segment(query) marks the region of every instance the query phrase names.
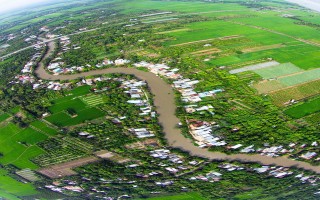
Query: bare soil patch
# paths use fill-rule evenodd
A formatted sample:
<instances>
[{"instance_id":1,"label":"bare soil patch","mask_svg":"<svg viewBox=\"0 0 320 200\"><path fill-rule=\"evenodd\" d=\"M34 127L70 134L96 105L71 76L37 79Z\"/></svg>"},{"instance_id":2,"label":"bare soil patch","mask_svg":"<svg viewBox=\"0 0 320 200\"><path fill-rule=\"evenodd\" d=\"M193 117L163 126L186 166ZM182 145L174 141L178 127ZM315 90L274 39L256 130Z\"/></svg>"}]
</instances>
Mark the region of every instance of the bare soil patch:
<instances>
[{"instance_id":1,"label":"bare soil patch","mask_svg":"<svg viewBox=\"0 0 320 200\"><path fill-rule=\"evenodd\" d=\"M91 163L101 160L96 157L92 156L89 157L81 158L76 160L64 163L51 166L52 167L45 168L38 170L39 173L43 175L53 179L55 178L59 178L67 176L78 174L72 169Z\"/></svg>"}]
</instances>

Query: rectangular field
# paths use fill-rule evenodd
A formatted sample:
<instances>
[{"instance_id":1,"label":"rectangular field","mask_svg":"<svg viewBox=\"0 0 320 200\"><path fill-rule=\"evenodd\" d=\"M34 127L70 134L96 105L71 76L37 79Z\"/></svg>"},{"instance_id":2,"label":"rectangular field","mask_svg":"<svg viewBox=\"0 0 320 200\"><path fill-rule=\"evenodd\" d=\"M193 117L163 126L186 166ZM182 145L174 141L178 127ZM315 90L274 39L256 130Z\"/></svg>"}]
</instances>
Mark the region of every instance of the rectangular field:
<instances>
[{"instance_id":1,"label":"rectangular field","mask_svg":"<svg viewBox=\"0 0 320 200\"><path fill-rule=\"evenodd\" d=\"M35 121L30 124L33 127L37 129L39 129L49 135L53 135L52 136L56 135L58 131L53 128L46 126L48 125L43 122L38 120L39 121Z\"/></svg>"},{"instance_id":2,"label":"rectangular field","mask_svg":"<svg viewBox=\"0 0 320 200\"><path fill-rule=\"evenodd\" d=\"M266 62L253 65L247 66L242 68L236 69L229 71L230 74L235 74L243 72L256 70L261 69L267 68L279 65L281 63L279 63L275 61L269 61L271 62Z\"/></svg>"},{"instance_id":3,"label":"rectangular field","mask_svg":"<svg viewBox=\"0 0 320 200\"><path fill-rule=\"evenodd\" d=\"M262 69L254 70L254 72L258 74L265 79L275 78L278 77L282 76L299 72L303 71L303 70L296 66L291 63L286 63L282 64L266 68Z\"/></svg>"},{"instance_id":4,"label":"rectangular field","mask_svg":"<svg viewBox=\"0 0 320 200\"><path fill-rule=\"evenodd\" d=\"M313 81L319 79L320 79L320 69L313 69L315 70L310 70L295 74L279 78L278 80L283 84L287 86L291 86L304 83L306 82Z\"/></svg>"},{"instance_id":5,"label":"rectangular field","mask_svg":"<svg viewBox=\"0 0 320 200\"><path fill-rule=\"evenodd\" d=\"M8 119L10 116L8 113L4 113L0 115L0 123Z\"/></svg>"},{"instance_id":6,"label":"rectangular field","mask_svg":"<svg viewBox=\"0 0 320 200\"><path fill-rule=\"evenodd\" d=\"M316 81L310 82L300 85L293 87L288 88L269 93L270 97L271 97L274 104L278 106L284 106L284 103L287 102L292 99L296 100L300 100L306 98L314 96L318 94L320 94L320 80L318 80Z\"/></svg>"},{"instance_id":7,"label":"rectangular field","mask_svg":"<svg viewBox=\"0 0 320 200\"><path fill-rule=\"evenodd\" d=\"M29 160L45 152L35 144L44 140L48 137L41 133L30 128L22 129L14 124L10 123L5 126L0 128L0 153L4 155L0 159L0 164L12 164L22 169L25 168L36 169L38 166Z\"/></svg>"},{"instance_id":8,"label":"rectangular field","mask_svg":"<svg viewBox=\"0 0 320 200\"><path fill-rule=\"evenodd\" d=\"M206 199L202 197L199 193L195 192L187 192L189 193L185 193L172 196L168 196L156 197L146 199L148 200L168 200L166 199L175 200L202 200Z\"/></svg>"},{"instance_id":9,"label":"rectangular field","mask_svg":"<svg viewBox=\"0 0 320 200\"><path fill-rule=\"evenodd\" d=\"M101 95L91 95L84 97L80 98L84 103L90 106L95 106L101 104L105 103L104 102L103 99Z\"/></svg>"},{"instance_id":10,"label":"rectangular field","mask_svg":"<svg viewBox=\"0 0 320 200\"><path fill-rule=\"evenodd\" d=\"M44 119L57 126L62 126L60 127L75 125L85 122L87 120L91 120L104 116L104 112L96 108L92 107L93 108L86 108L77 112L77 116L76 117L72 117L66 113L64 112L60 112L56 114L54 114Z\"/></svg>"},{"instance_id":11,"label":"rectangular field","mask_svg":"<svg viewBox=\"0 0 320 200\"><path fill-rule=\"evenodd\" d=\"M64 111L68 109L72 109L76 111L77 112L85 108L86 106L80 99L76 98L74 99L73 99L57 103L56 103L52 106L49 109L52 114L58 113L62 111Z\"/></svg>"},{"instance_id":12,"label":"rectangular field","mask_svg":"<svg viewBox=\"0 0 320 200\"><path fill-rule=\"evenodd\" d=\"M31 183L25 183L27 184L18 181L14 179L9 176L7 171L3 169L0 169L0 197L4 197L4 199L21 199L14 196L22 196L33 195L38 193L32 185Z\"/></svg>"},{"instance_id":13,"label":"rectangular field","mask_svg":"<svg viewBox=\"0 0 320 200\"><path fill-rule=\"evenodd\" d=\"M317 98L304 103L297 106L292 107L284 111L285 113L286 114L294 118L300 118L317 112L320 111L320 97Z\"/></svg>"},{"instance_id":14,"label":"rectangular field","mask_svg":"<svg viewBox=\"0 0 320 200\"><path fill-rule=\"evenodd\" d=\"M71 169L78 167L91 163L99 161L100 160L96 157L91 156L89 157L82 158L72 161L63 163L39 170L38 172L41 173L41 174L53 179L55 178L59 178L67 176L69 176L77 174L76 172Z\"/></svg>"}]
</instances>

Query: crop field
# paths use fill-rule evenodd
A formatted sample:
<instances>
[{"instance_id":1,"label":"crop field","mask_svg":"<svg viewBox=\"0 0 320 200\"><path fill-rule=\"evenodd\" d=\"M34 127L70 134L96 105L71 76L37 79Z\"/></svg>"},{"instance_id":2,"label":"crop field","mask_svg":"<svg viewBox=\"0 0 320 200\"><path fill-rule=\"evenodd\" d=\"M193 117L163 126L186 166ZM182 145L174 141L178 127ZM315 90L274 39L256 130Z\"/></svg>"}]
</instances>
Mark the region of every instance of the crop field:
<instances>
[{"instance_id":1,"label":"crop field","mask_svg":"<svg viewBox=\"0 0 320 200\"><path fill-rule=\"evenodd\" d=\"M313 124L319 124L320 120L320 112L319 112L312 114L305 117L304 119L308 122L312 123Z\"/></svg>"},{"instance_id":2,"label":"crop field","mask_svg":"<svg viewBox=\"0 0 320 200\"><path fill-rule=\"evenodd\" d=\"M85 104L78 98L72 98L72 99L65 101L63 101L59 103L57 103L50 107L49 109L52 114L58 113L62 111L64 111L68 109L73 109L77 112L81 111L85 106L86 108L86 104Z\"/></svg>"},{"instance_id":3,"label":"crop field","mask_svg":"<svg viewBox=\"0 0 320 200\"><path fill-rule=\"evenodd\" d=\"M23 169L24 168L36 169L38 166L29 160L43 153L44 151L36 145L37 143L46 140L47 136L30 128L22 129L15 125L10 123L5 126L0 128L0 153L4 155L0 159L0 164L13 164L19 168Z\"/></svg>"},{"instance_id":4,"label":"crop field","mask_svg":"<svg viewBox=\"0 0 320 200\"><path fill-rule=\"evenodd\" d=\"M0 197L2 197L6 199L14 200L17 199L21 199L16 197L17 196L24 196L37 194L37 192L31 183L23 183L16 180L7 175L8 173L6 170L2 169L0 169Z\"/></svg>"},{"instance_id":5,"label":"crop field","mask_svg":"<svg viewBox=\"0 0 320 200\"><path fill-rule=\"evenodd\" d=\"M282 76L299 72L304 71L291 63L285 63L279 65L266 68L262 69L254 70L254 72L258 74L265 79L276 78Z\"/></svg>"},{"instance_id":6,"label":"crop field","mask_svg":"<svg viewBox=\"0 0 320 200\"><path fill-rule=\"evenodd\" d=\"M318 97L302 104L292 107L284 111L286 114L294 118L300 118L317 112L320 111L320 97Z\"/></svg>"},{"instance_id":7,"label":"crop field","mask_svg":"<svg viewBox=\"0 0 320 200\"><path fill-rule=\"evenodd\" d=\"M281 76L278 80L283 84L287 86L291 86L304 83L307 82L319 79L320 77L320 69L313 69L315 70L310 70L295 74L282 77Z\"/></svg>"},{"instance_id":8,"label":"crop field","mask_svg":"<svg viewBox=\"0 0 320 200\"><path fill-rule=\"evenodd\" d=\"M293 86L300 87L298 86L307 84L310 88L302 87L309 90L305 91L311 93L309 96L318 91L311 88L316 88L313 85L316 80L320 79L320 69L304 70L299 68L291 63L286 63L278 65L272 66L259 69L254 69L253 71L258 74L264 79L274 79L272 80L264 80L254 84L253 86L257 89L259 93L269 93L275 91L281 90L287 88L294 88ZM230 73L235 71L240 72L249 68L249 67L240 68L240 69L231 70ZM299 97L300 99L304 97ZM293 89L290 90L294 91ZM293 99L295 98L290 98Z\"/></svg>"},{"instance_id":9,"label":"crop field","mask_svg":"<svg viewBox=\"0 0 320 200\"><path fill-rule=\"evenodd\" d=\"M244 72L249 71L260 70L272 67L279 65L279 63L275 61L271 61L269 62L265 62L253 65L251 65L240 68L229 71L230 74L235 74Z\"/></svg>"},{"instance_id":10,"label":"crop field","mask_svg":"<svg viewBox=\"0 0 320 200\"><path fill-rule=\"evenodd\" d=\"M0 123L8 119L10 116L8 113L4 113L0 115Z\"/></svg>"},{"instance_id":11,"label":"crop field","mask_svg":"<svg viewBox=\"0 0 320 200\"><path fill-rule=\"evenodd\" d=\"M270 92L280 90L286 88L286 86L279 81L277 80L273 80L269 81L262 81L253 85L254 88L261 94L269 93Z\"/></svg>"},{"instance_id":12,"label":"crop field","mask_svg":"<svg viewBox=\"0 0 320 200\"><path fill-rule=\"evenodd\" d=\"M53 129L55 128L48 127L48 125L43 122L38 120L39 121L35 121L30 124L32 127L33 128L37 130L38 129L40 130L48 135L53 136L57 134L57 130Z\"/></svg>"},{"instance_id":13,"label":"crop field","mask_svg":"<svg viewBox=\"0 0 320 200\"><path fill-rule=\"evenodd\" d=\"M57 126L62 126L60 127L76 125L85 122L85 121L95 119L104 116L104 112L94 106L104 103L102 96L96 95L91 95L86 96L90 91L90 86L82 86L72 90L72 91L68 92L66 96L55 99L52 101L53 105L49 109L52 114L44 119ZM75 116L71 116L67 111L71 109L74 113L75 111Z\"/></svg>"},{"instance_id":14,"label":"crop field","mask_svg":"<svg viewBox=\"0 0 320 200\"><path fill-rule=\"evenodd\" d=\"M88 95L90 96L82 97L81 99L84 103L90 106L95 106L101 104L102 104L104 103L103 99L101 95Z\"/></svg>"},{"instance_id":15,"label":"crop field","mask_svg":"<svg viewBox=\"0 0 320 200\"><path fill-rule=\"evenodd\" d=\"M173 196L166 196L160 197L148 198L148 200L163 200L167 199L178 200L202 200L206 199L202 197L199 193L193 192L188 192L190 193L186 193Z\"/></svg>"},{"instance_id":16,"label":"crop field","mask_svg":"<svg viewBox=\"0 0 320 200\"><path fill-rule=\"evenodd\" d=\"M44 167L50 166L56 164L62 163L76 159L92 153L93 147L93 146L78 139L73 137L66 137L64 138L52 138L44 142L39 144L40 147L47 150L47 152L34 158L33 161L39 165L39 166Z\"/></svg>"},{"instance_id":17,"label":"crop field","mask_svg":"<svg viewBox=\"0 0 320 200\"><path fill-rule=\"evenodd\" d=\"M82 110L78 110L77 115L78 116L72 117L68 114L65 112L60 112L52 115L44 119L55 125L64 127L65 126L70 126L79 124L84 122L88 120L92 120L103 116L105 115L104 112L97 108L94 107L90 108L83 108Z\"/></svg>"},{"instance_id":18,"label":"crop field","mask_svg":"<svg viewBox=\"0 0 320 200\"><path fill-rule=\"evenodd\" d=\"M296 100L300 100L302 99L311 97L319 94L320 92L320 80L315 81L311 82L310 82L300 85L293 87L288 88L269 93L270 96L274 104L278 106L284 106L284 103L287 102L292 99Z\"/></svg>"},{"instance_id":19,"label":"crop field","mask_svg":"<svg viewBox=\"0 0 320 200\"><path fill-rule=\"evenodd\" d=\"M96 157L92 156L88 157L82 158L75 160L71 161L60 164L54 165L47 168L42 169L38 171L40 173L44 175L53 179L55 178L59 178L67 176L75 175L78 174L74 171L72 169L91 163L99 161L100 160Z\"/></svg>"}]
</instances>

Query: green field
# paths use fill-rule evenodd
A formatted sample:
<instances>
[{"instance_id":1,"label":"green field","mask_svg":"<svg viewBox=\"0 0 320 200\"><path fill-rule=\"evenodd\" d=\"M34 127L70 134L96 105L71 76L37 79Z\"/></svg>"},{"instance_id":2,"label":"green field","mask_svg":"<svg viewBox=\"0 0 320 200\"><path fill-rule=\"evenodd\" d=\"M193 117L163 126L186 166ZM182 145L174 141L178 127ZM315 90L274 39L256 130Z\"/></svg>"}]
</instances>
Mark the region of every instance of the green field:
<instances>
[{"instance_id":1,"label":"green field","mask_svg":"<svg viewBox=\"0 0 320 200\"><path fill-rule=\"evenodd\" d=\"M278 71L277 68L278 66L262 69L256 70L255 72L261 76L266 79L271 78L276 78L276 80L263 81L256 83L253 85L259 92L260 93L268 93L273 91L280 90L287 88L290 90L289 86L290 87L295 86L299 87L299 85L304 85L308 84L311 88L314 88L313 84L317 82L316 81L320 79L320 69L306 70L308 71L301 70L300 72L299 68L298 68L291 64L287 64L280 67ZM291 74L286 74L289 73Z\"/></svg>"},{"instance_id":2,"label":"green field","mask_svg":"<svg viewBox=\"0 0 320 200\"><path fill-rule=\"evenodd\" d=\"M281 65L266 68L257 70L254 70L254 72L258 74L265 79L275 78L278 77L282 76L299 72L304 71L291 63L285 63L283 64L279 64Z\"/></svg>"},{"instance_id":3,"label":"green field","mask_svg":"<svg viewBox=\"0 0 320 200\"><path fill-rule=\"evenodd\" d=\"M56 103L52 106L49 109L52 114L58 113L65 110L69 109L73 109L77 112L82 110L85 106L86 108L86 104L83 103L80 99L76 98L72 98L71 100L64 101L57 103Z\"/></svg>"},{"instance_id":4,"label":"green field","mask_svg":"<svg viewBox=\"0 0 320 200\"><path fill-rule=\"evenodd\" d=\"M82 86L74 89L69 92L65 96L52 100L53 105L49 109L52 114L44 119L57 126L62 126L60 127L76 125L84 122L88 120L92 120L104 116L104 112L94 106L104 103L102 96L98 95L92 95L94 94L87 95L90 91L91 86ZM77 114L75 116L71 116L66 110L71 109ZM52 130L49 132L53 132Z\"/></svg>"},{"instance_id":5,"label":"green field","mask_svg":"<svg viewBox=\"0 0 320 200\"><path fill-rule=\"evenodd\" d=\"M45 119L53 124L57 125L58 126L69 126L76 125L80 123L82 123L88 120L92 120L103 116L106 115L102 111L96 108L92 107L93 108L83 108L83 109L78 111L76 117L72 117L65 112L60 112L52 115L46 118Z\"/></svg>"},{"instance_id":6,"label":"green field","mask_svg":"<svg viewBox=\"0 0 320 200\"><path fill-rule=\"evenodd\" d=\"M30 124L32 126L36 128L37 129L39 129L44 132L48 135L53 136L57 134L57 130L53 129L55 128L48 127L44 122L37 120L39 121L35 121Z\"/></svg>"},{"instance_id":7,"label":"green field","mask_svg":"<svg viewBox=\"0 0 320 200\"><path fill-rule=\"evenodd\" d=\"M2 169L0 169L0 197L2 197L6 199L14 200L17 199L21 199L16 197L19 196L25 196L37 194L37 192L30 182L26 184L21 182L20 182L14 179L7 175L8 173L6 170Z\"/></svg>"},{"instance_id":8,"label":"green field","mask_svg":"<svg viewBox=\"0 0 320 200\"><path fill-rule=\"evenodd\" d=\"M10 117L11 116L7 113L4 113L0 115L0 123L4 121Z\"/></svg>"},{"instance_id":9,"label":"green field","mask_svg":"<svg viewBox=\"0 0 320 200\"><path fill-rule=\"evenodd\" d=\"M285 76L287 77L282 77L278 79L281 83L287 86L291 86L304 83L307 82L319 79L320 77L320 69L313 69L315 70L310 70L299 73L293 75Z\"/></svg>"},{"instance_id":10,"label":"green field","mask_svg":"<svg viewBox=\"0 0 320 200\"><path fill-rule=\"evenodd\" d=\"M30 128L22 129L15 125L10 123L5 126L0 128L0 153L4 155L0 157L0 164L13 164L19 168L23 169L24 168L36 169L38 165L36 165L29 160L45 152L35 144L48 138L47 136L41 133Z\"/></svg>"},{"instance_id":11,"label":"green field","mask_svg":"<svg viewBox=\"0 0 320 200\"><path fill-rule=\"evenodd\" d=\"M315 99L314 99L299 105L295 106L284 111L286 114L294 118L300 118L317 112L320 111L320 97L319 97Z\"/></svg>"},{"instance_id":12,"label":"green field","mask_svg":"<svg viewBox=\"0 0 320 200\"><path fill-rule=\"evenodd\" d=\"M168 196L158 197L148 198L148 200L168 200L166 199L175 200L204 200L207 198L203 198L199 193L193 192L188 192L190 193L186 193L172 196Z\"/></svg>"}]
</instances>

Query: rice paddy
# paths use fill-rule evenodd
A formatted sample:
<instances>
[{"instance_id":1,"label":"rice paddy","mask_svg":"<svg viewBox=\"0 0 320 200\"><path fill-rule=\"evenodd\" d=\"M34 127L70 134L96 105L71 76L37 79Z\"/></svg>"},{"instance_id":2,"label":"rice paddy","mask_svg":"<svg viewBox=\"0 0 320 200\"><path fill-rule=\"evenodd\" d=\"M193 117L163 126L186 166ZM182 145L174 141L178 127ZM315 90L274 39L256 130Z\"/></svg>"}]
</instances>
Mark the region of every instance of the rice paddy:
<instances>
[{"instance_id":1,"label":"rice paddy","mask_svg":"<svg viewBox=\"0 0 320 200\"><path fill-rule=\"evenodd\" d=\"M286 110L285 111L286 114L294 118L300 118L320 111L320 97L319 97L298 105L290 108Z\"/></svg>"}]
</instances>

